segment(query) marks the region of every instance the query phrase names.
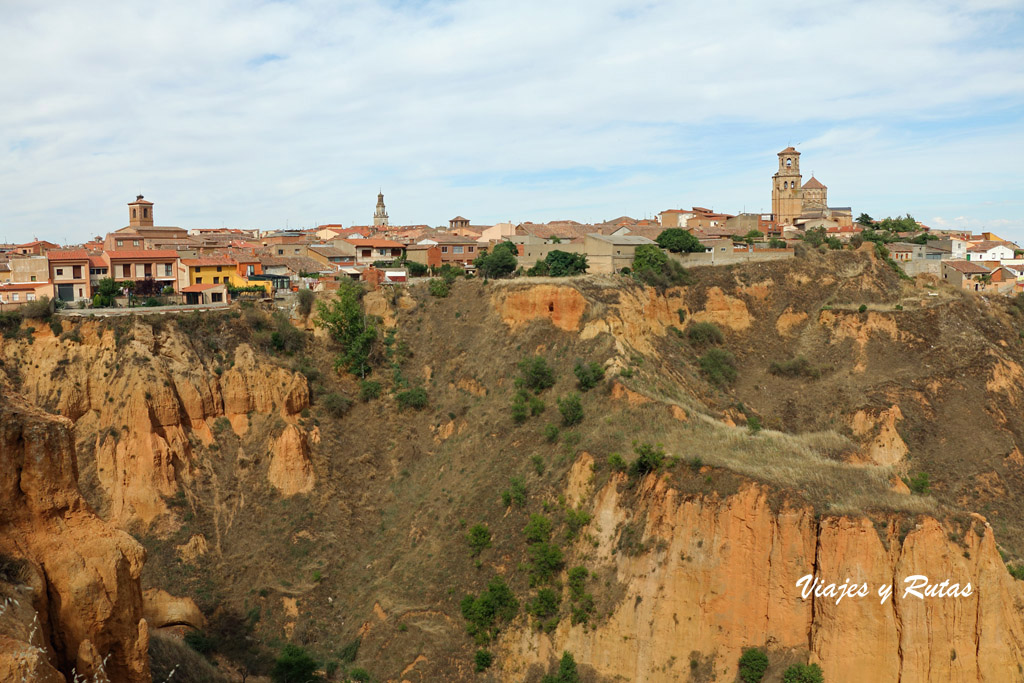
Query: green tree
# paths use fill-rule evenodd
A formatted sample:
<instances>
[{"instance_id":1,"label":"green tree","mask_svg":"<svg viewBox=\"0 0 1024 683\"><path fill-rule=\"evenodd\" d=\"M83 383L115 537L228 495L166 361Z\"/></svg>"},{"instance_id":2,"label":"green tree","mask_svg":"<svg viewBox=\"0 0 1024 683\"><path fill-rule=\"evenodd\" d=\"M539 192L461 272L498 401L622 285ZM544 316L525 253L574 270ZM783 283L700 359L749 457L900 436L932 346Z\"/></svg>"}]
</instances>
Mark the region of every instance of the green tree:
<instances>
[{"instance_id":1,"label":"green tree","mask_svg":"<svg viewBox=\"0 0 1024 683\"><path fill-rule=\"evenodd\" d=\"M540 683L580 683L580 678L574 658L569 652L564 652L556 671L543 677Z\"/></svg>"},{"instance_id":2,"label":"green tree","mask_svg":"<svg viewBox=\"0 0 1024 683\"><path fill-rule=\"evenodd\" d=\"M757 241L764 237L764 234L759 231L755 229L750 231L744 236L743 240L748 244L752 244Z\"/></svg>"},{"instance_id":3,"label":"green tree","mask_svg":"<svg viewBox=\"0 0 1024 683\"><path fill-rule=\"evenodd\" d=\"M635 450L637 457L630 465L629 470L631 476L643 476L660 468L664 460L665 456L664 450L660 446L656 446L648 443L644 443L637 446Z\"/></svg>"},{"instance_id":4,"label":"green tree","mask_svg":"<svg viewBox=\"0 0 1024 683\"><path fill-rule=\"evenodd\" d=\"M873 227L875 222L873 218L866 213L861 213L858 217L855 222L860 225L866 228Z\"/></svg>"},{"instance_id":5,"label":"green tree","mask_svg":"<svg viewBox=\"0 0 1024 683\"><path fill-rule=\"evenodd\" d=\"M604 369L602 365L594 361L585 364L581 361L577 361L574 367L574 373L577 377L579 388L584 391L588 391L596 386L604 377Z\"/></svg>"},{"instance_id":6,"label":"green tree","mask_svg":"<svg viewBox=\"0 0 1024 683\"><path fill-rule=\"evenodd\" d=\"M768 658L766 654L763 650L756 648L746 648L743 652L739 660L739 676L743 683L760 683L768 666Z\"/></svg>"},{"instance_id":7,"label":"green tree","mask_svg":"<svg viewBox=\"0 0 1024 683\"><path fill-rule=\"evenodd\" d=\"M783 683L824 683L824 677L821 668L816 664L794 664L784 671L782 679Z\"/></svg>"},{"instance_id":8,"label":"green tree","mask_svg":"<svg viewBox=\"0 0 1024 683\"><path fill-rule=\"evenodd\" d=\"M519 250L513 243L505 241L497 244L487 253L482 254L473 261L482 277L493 278L506 277L516 270L518 263L517 255Z\"/></svg>"},{"instance_id":9,"label":"green tree","mask_svg":"<svg viewBox=\"0 0 1024 683\"><path fill-rule=\"evenodd\" d=\"M552 523L548 518L540 514L535 513L530 515L529 521L524 528L524 533L527 541L531 543L546 541L550 539L552 528Z\"/></svg>"},{"instance_id":10,"label":"green tree","mask_svg":"<svg viewBox=\"0 0 1024 683\"><path fill-rule=\"evenodd\" d=\"M562 424L566 427L570 427L579 424L584 419L584 414L579 394L573 393L557 400L557 405L562 417Z\"/></svg>"},{"instance_id":11,"label":"green tree","mask_svg":"<svg viewBox=\"0 0 1024 683\"><path fill-rule=\"evenodd\" d=\"M376 320L364 313L361 303L363 288L357 283L347 279L339 282L339 288L335 297L327 301L318 301L315 324L326 329L331 338L342 347L335 361L335 366L344 368L349 372L364 378L372 371L370 357L377 338Z\"/></svg>"},{"instance_id":12,"label":"green tree","mask_svg":"<svg viewBox=\"0 0 1024 683\"><path fill-rule=\"evenodd\" d=\"M467 630L480 645L489 642L496 634L501 624L514 618L519 608L518 600L502 577L493 577L486 588L477 596L466 594L460 605L462 613L467 622Z\"/></svg>"},{"instance_id":13,"label":"green tree","mask_svg":"<svg viewBox=\"0 0 1024 683\"><path fill-rule=\"evenodd\" d=\"M674 286L689 284L692 280L689 274L681 264L667 256L657 245L640 245L635 249L633 263L631 271L634 277L642 282L661 290Z\"/></svg>"},{"instance_id":14,"label":"green tree","mask_svg":"<svg viewBox=\"0 0 1024 683\"><path fill-rule=\"evenodd\" d=\"M712 348L699 359L698 363L701 370L711 382L717 385L724 385L733 381L737 375L734 356L727 350L716 348Z\"/></svg>"},{"instance_id":15,"label":"green tree","mask_svg":"<svg viewBox=\"0 0 1024 683\"><path fill-rule=\"evenodd\" d=\"M488 528L485 524L476 524L468 530L467 539L473 556L477 556L485 549L491 547L492 535Z\"/></svg>"},{"instance_id":16,"label":"green tree","mask_svg":"<svg viewBox=\"0 0 1024 683\"><path fill-rule=\"evenodd\" d=\"M577 253L571 253L559 250L554 250L549 252L544 260L547 267L548 273L551 277L563 277L586 273L588 267L586 254Z\"/></svg>"},{"instance_id":17,"label":"green tree","mask_svg":"<svg viewBox=\"0 0 1024 683\"><path fill-rule=\"evenodd\" d=\"M655 240L660 247L674 253L678 253L685 252L689 253L706 251L704 245L689 231L679 228L668 228L660 233Z\"/></svg>"},{"instance_id":18,"label":"green tree","mask_svg":"<svg viewBox=\"0 0 1024 683\"><path fill-rule=\"evenodd\" d=\"M113 305L115 297L120 293L120 288L117 284L114 278L101 278L94 290L93 303L93 307L108 307Z\"/></svg>"},{"instance_id":19,"label":"green tree","mask_svg":"<svg viewBox=\"0 0 1024 683\"><path fill-rule=\"evenodd\" d=\"M312 311L313 306L315 299L315 295L313 291L307 288L299 289L297 296L298 298L298 310L301 316L304 318L308 317Z\"/></svg>"},{"instance_id":20,"label":"green tree","mask_svg":"<svg viewBox=\"0 0 1024 683\"><path fill-rule=\"evenodd\" d=\"M276 661L271 672L271 678L274 683L306 683L313 681L321 680L316 674L319 664L305 649L293 644L286 644Z\"/></svg>"},{"instance_id":21,"label":"green tree","mask_svg":"<svg viewBox=\"0 0 1024 683\"><path fill-rule=\"evenodd\" d=\"M522 359L518 364L520 372L520 377L516 382L520 387L538 393L553 386L555 382L554 372L542 356L533 356Z\"/></svg>"}]
</instances>

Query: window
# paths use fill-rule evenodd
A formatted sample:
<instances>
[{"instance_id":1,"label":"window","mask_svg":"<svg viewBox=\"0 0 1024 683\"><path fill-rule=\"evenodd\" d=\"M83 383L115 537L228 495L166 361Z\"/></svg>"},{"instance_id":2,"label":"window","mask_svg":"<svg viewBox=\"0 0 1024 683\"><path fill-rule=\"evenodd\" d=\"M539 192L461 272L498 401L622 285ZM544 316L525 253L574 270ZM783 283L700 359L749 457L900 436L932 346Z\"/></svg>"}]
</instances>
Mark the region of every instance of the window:
<instances>
[{"instance_id":1,"label":"window","mask_svg":"<svg viewBox=\"0 0 1024 683\"><path fill-rule=\"evenodd\" d=\"M470 253L474 253L475 251L475 247L473 246L469 246L468 248L468 252Z\"/></svg>"},{"instance_id":2,"label":"window","mask_svg":"<svg viewBox=\"0 0 1024 683\"><path fill-rule=\"evenodd\" d=\"M460 254L464 252L464 250L463 246L454 246L453 249L453 253Z\"/></svg>"},{"instance_id":3,"label":"window","mask_svg":"<svg viewBox=\"0 0 1024 683\"><path fill-rule=\"evenodd\" d=\"M277 252L278 255L283 255L283 249L278 249Z\"/></svg>"},{"instance_id":4,"label":"window","mask_svg":"<svg viewBox=\"0 0 1024 683\"><path fill-rule=\"evenodd\" d=\"M217 266L217 272L222 272L222 266Z\"/></svg>"},{"instance_id":5,"label":"window","mask_svg":"<svg viewBox=\"0 0 1024 683\"><path fill-rule=\"evenodd\" d=\"M130 264L122 264L122 277L127 278L131 278Z\"/></svg>"},{"instance_id":6,"label":"window","mask_svg":"<svg viewBox=\"0 0 1024 683\"><path fill-rule=\"evenodd\" d=\"M248 265L247 268L247 276L252 277L255 273L255 269L254 265Z\"/></svg>"},{"instance_id":7,"label":"window","mask_svg":"<svg viewBox=\"0 0 1024 683\"><path fill-rule=\"evenodd\" d=\"M63 275L63 268L57 268L55 271L56 275L61 276Z\"/></svg>"},{"instance_id":8,"label":"window","mask_svg":"<svg viewBox=\"0 0 1024 683\"><path fill-rule=\"evenodd\" d=\"M172 264L168 263L164 264L164 275L169 277L173 275L172 268Z\"/></svg>"},{"instance_id":9,"label":"window","mask_svg":"<svg viewBox=\"0 0 1024 683\"><path fill-rule=\"evenodd\" d=\"M786 165L787 167L791 167L792 163L792 159L791 158L787 158L786 161Z\"/></svg>"},{"instance_id":10,"label":"window","mask_svg":"<svg viewBox=\"0 0 1024 683\"><path fill-rule=\"evenodd\" d=\"M216 293L211 293L211 303L219 303L223 301L223 294L218 292L214 292Z\"/></svg>"},{"instance_id":11,"label":"window","mask_svg":"<svg viewBox=\"0 0 1024 683\"><path fill-rule=\"evenodd\" d=\"M26 300L29 301L33 301L36 299L36 295L33 293L28 293L26 296Z\"/></svg>"},{"instance_id":12,"label":"window","mask_svg":"<svg viewBox=\"0 0 1024 683\"><path fill-rule=\"evenodd\" d=\"M137 216L137 211L134 207L132 210L132 218L136 218Z\"/></svg>"},{"instance_id":13,"label":"window","mask_svg":"<svg viewBox=\"0 0 1024 683\"><path fill-rule=\"evenodd\" d=\"M143 211L143 216L144 218L148 218L148 208L144 208Z\"/></svg>"},{"instance_id":14,"label":"window","mask_svg":"<svg viewBox=\"0 0 1024 683\"><path fill-rule=\"evenodd\" d=\"M37 281L37 276L33 275L31 277L31 281L33 282Z\"/></svg>"},{"instance_id":15,"label":"window","mask_svg":"<svg viewBox=\"0 0 1024 683\"><path fill-rule=\"evenodd\" d=\"M137 240L133 240L133 246L139 246L139 241Z\"/></svg>"},{"instance_id":16,"label":"window","mask_svg":"<svg viewBox=\"0 0 1024 683\"><path fill-rule=\"evenodd\" d=\"M383 248L378 248L377 251L377 255L380 256L387 256L389 255L389 251L387 249Z\"/></svg>"},{"instance_id":17,"label":"window","mask_svg":"<svg viewBox=\"0 0 1024 683\"><path fill-rule=\"evenodd\" d=\"M213 279L213 283L215 284L219 284L220 282L220 277L218 276L214 276Z\"/></svg>"},{"instance_id":18,"label":"window","mask_svg":"<svg viewBox=\"0 0 1024 683\"><path fill-rule=\"evenodd\" d=\"M203 278L201 277L196 277L195 280L195 284L202 284L203 282Z\"/></svg>"},{"instance_id":19,"label":"window","mask_svg":"<svg viewBox=\"0 0 1024 683\"><path fill-rule=\"evenodd\" d=\"M78 279L82 278L81 266L73 266L73 278Z\"/></svg>"},{"instance_id":20,"label":"window","mask_svg":"<svg viewBox=\"0 0 1024 683\"><path fill-rule=\"evenodd\" d=\"M117 240L115 244L119 247L123 246L123 241L121 240Z\"/></svg>"},{"instance_id":21,"label":"window","mask_svg":"<svg viewBox=\"0 0 1024 683\"><path fill-rule=\"evenodd\" d=\"M11 300L14 301L18 301L19 299L19 294L17 293L13 293L11 296Z\"/></svg>"},{"instance_id":22,"label":"window","mask_svg":"<svg viewBox=\"0 0 1024 683\"><path fill-rule=\"evenodd\" d=\"M444 253L448 253L448 247L446 246L441 246L441 252Z\"/></svg>"}]
</instances>

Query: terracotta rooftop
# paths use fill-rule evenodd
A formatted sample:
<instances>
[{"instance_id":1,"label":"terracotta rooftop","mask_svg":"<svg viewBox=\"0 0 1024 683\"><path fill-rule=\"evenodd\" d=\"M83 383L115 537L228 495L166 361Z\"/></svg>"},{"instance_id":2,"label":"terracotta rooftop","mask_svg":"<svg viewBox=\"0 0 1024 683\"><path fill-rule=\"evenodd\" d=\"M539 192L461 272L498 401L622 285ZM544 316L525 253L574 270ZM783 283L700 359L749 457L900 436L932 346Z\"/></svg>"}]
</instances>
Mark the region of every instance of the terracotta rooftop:
<instances>
[{"instance_id":1,"label":"terracotta rooftop","mask_svg":"<svg viewBox=\"0 0 1024 683\"><path fill-rule=\"evenodd\" d=\"M943 261L948 266L964 274L985 274L990 272L989 269L975 262L956 260Z\"/></svg>"},{"instance_id":2,"label":"terracotta rooftop","mask_svg":"<svg viewBox=\"0 0 1024 683\"><path fill-rule=\"evenodd\" d=\"M827 189L827 187L819 181L813 176L803 185L803 189Z\"/></svg>"},{"instance_id":3,"label":"terracotta rooftop","mask_svg":"<svg viewBox=\"0 0 1024 683\"><path fill-rule=\"evenodd\" d=\"M89 255L87 251L83 249L76 249L74 250L51 250L46 253L47 258L51 261L72 261L87 260L89 259Z\"/></svg>"},{"instance_id":4,"label":"terracotta rooftop","mask_svg":"<svg viewBox=\"0 0 1024 683\"><path fill-rule=\"evenodd\" d=\"M143 260L166 259L173 259L178 257L177 251L171 250L141 250L120 250L106 251L105 253L108 258L112 260Z\"/></svg>"},{"instance_id":5,"label":"terracotta rooftop","mask_svg":"<svg viewBox=\"0 0 1024 683\"><path fill-rule=\"evenodd\" d=\"M215 266L232 266L236 265L236 262L232 260L224 258L197 258L195 259L182 259L181 263L186 266L192 267Z\"/></svg>"},{"instance_id":6,"label":"terracotta rooftop","mask_svg":"<svg viewBox=\"0 0 1024 683\"><path fill-rule=\"evenodd\" d=\"M195 284L182 288L182 293L192 293L199 292L214 288L223 287L223 284L203 283L201 284Z\"/></svg>"}]
</instances>

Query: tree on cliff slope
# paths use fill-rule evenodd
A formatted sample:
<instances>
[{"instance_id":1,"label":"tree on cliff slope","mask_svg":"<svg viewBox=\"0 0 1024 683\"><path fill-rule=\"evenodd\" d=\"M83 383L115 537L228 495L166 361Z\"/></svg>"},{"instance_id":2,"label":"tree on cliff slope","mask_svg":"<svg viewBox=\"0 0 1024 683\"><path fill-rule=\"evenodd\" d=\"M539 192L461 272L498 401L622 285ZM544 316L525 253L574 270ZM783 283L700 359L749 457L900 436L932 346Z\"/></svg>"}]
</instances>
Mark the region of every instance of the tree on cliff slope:
<instances>
[{"instance_id":1,"label":"tree on cliff slope","mask_svg":"<svg viewBox=\"0 0 1024 683\"><path fill-rule=\"evenodd\" d=\"M336 367L342 367L353 374L364 378L371 372L370 357L377 336L376 319L364 313L361 303L363 292L362 286L350 280L342 280L335 297L327 302L318 301L315 325L325 328L333 339L341 346L341 352L335 361Z\"/></svg>"}]
</instances>

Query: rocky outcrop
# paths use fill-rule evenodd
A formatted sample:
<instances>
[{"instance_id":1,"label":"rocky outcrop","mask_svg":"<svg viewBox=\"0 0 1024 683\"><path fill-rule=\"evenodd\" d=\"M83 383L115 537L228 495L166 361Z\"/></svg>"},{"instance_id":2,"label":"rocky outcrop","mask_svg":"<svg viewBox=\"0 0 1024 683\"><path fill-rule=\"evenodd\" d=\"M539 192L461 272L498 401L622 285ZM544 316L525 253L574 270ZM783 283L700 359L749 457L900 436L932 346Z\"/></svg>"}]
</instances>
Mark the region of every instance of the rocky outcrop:
<instances>
[{"instance_id":1,"label":"rocky outcrop","mask_svg":"<svg viewBox=\"0 0 1024 683\"><path fill-rule=\"evenodd\" d=\"M268 475L269 482L285 496L311 492L315 482L315 477L309 457L309 450L305 435L294 425L288 425L274 444Z\"/></svg>"},{"instance_id":2,"label":"rocky outcrop","mask_svg":"<svg viewBox=\"0 0 1024 683\"><path fill-rule=\"evenodd\" d=\"M898 405L894 405L889 409L885 410L874 416L868 410L860 410L854 414L851 425L853 433L865 443L866 456L869 461L879 465L896 465L908 454L909 450L896 427L897 422L903 420L903 415Z\"/></svg>"},{"instance_id":3,"label":"rocky outcrop","mask_svg":"<svg viewBox=\"0 0 1024 683\"><path fill-rule=\"evenodd\" d=\"M575 287L544 284L527 287L507 288L496 295L496 306L504 322L514 328L536 319L548 319L556 327L565 331L577 331L588 304L583 295Z\"/></svg>"},{"instance_id":4,"label":"rocky outcrop","mask_svg":"<svg viewBox=\"0 0 1024 683\"><path fill-rule=\"evenodd\" d=\"M38 586L28 592L37 620L24 635L22 642L36 648L35 657L25 664L40 673L40 680L59 680L45 665L68 674L73 670L86 677L105 674L111 680L140 683L149 679L147 622L142 618L142 600L139 578L146 552L130 536L97 518L77 489L77 467L69 420L46 415L6 392L0 399L0 546L9 555L25 558ZM12 671L10 655L0 656L0 671Z\"/></svg>"},{"instance_id":5,"label":"rocky outcrop","mask_svg":"<svg viewBox=\"0 0 1024 683\"><path fill-rule=\"evenodd\" d=\"M655 681L690 680L690 662L710 662L718 680L733 680L742 648L753 646L803 655L823 668L826 680L849 683L1018 680L1018 661L1024 661L1024 628L1018 607L1024 592L1003 566L989 525L981 520L961 538L953 538L935 519L923 518L903 538L896 523L878 531L868 518L817 517L809 507L772 507L765 490L752 484L731 497L684 496L654 476L642 483L637 499L625 505L615 480L596 493L590 532L598 541L587 559L591 568L609 567L625 593L606 617L587 627L563 620L551 636L528 628L510 631L503 637L503 680L519 680L531 663L545 666L564 650L572 652L578 662L611 679ZM803 598L795 582L809 573L834 583L867 583L872 593L864 598ZM921 599L903 593L905 578L918 574L973 587L971 596ZM617 545L625 525L642 519L643 550L636 555ZM896 588L884 605L876 593L880 585ZM570 483L580 479L588 469L582 464Z\"/></svg>"},{"instance_id":6,"label":"rocky outcrop","mask_svg":"<svg viewBox=\"0 0 1024 683\"><path fill-rule=\"evenodd\" d=\"M191 598L182 598L176 597L161 589L152 588L143 592L143 614L151 628L157 629L175 626L187 626L201 631L205 626L205 618L201 611Z\"/></svg>"},{"instance_id":7,"label":"rocky outcrop","mask_svg":"<svg viewBox=\"0 0 1024 683\"><path fill-rule=\"evenodd\" d=\"M22 377L22 389L30 401L74 421L77 439L91 438L91 443L78 442L93 454L95 477L103 491L105 517L126 528L134 524L150 525L168 510L164 500L178 492L178 481L190 477L194 464L193 441L213 442L212 425L219 418L227 418L236 432L243 435L249 427L249 415L279 415L289 421L310 404L306 377L272 364L259 362L251 346L240 344L222 366L210 367L172 324L155 333L151 326L134 319L128 331L103 330L98 322L78 323L82 343L63 341L47 333L38 336L32 345L7 343L0 350L2 355L17 363Z\"/></svg>"}]
</instances>

